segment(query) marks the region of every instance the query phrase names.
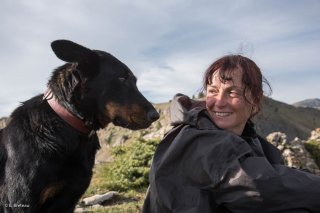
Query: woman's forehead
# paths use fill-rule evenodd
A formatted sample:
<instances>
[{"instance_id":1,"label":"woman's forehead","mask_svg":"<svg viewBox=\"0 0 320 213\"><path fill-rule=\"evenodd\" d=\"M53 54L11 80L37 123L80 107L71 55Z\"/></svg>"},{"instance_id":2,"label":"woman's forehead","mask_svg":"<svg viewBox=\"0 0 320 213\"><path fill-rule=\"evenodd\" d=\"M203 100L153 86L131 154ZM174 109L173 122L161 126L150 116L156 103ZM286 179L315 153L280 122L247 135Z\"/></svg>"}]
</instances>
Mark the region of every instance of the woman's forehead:
<instances>
[{"instance_id":1,"label":"woman's forehead","mask_svg":"<svg viewBox=\"0 0 320 213\"><path fill-rule=\"evenodd\" d=\"M220 73L220 70L218 70L212 74L211 78L210 85L223 84L229 85L230 84L236 86L242 87L242 72L239 70L235 70L225 71L224 73Z\"/></svg>"}]
</instances>

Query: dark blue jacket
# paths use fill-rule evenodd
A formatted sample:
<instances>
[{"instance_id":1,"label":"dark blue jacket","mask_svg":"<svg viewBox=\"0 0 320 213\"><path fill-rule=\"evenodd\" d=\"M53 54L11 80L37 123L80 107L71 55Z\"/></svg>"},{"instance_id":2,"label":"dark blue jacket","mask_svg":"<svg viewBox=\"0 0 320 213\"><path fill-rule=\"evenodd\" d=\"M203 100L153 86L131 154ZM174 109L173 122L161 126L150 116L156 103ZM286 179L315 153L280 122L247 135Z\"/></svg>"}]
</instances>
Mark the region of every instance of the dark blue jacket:
<instances>
[{"instance_id":1,"label":"dark blue jacket","mask_svg":"<svg viewBox=\"0 0 320 213\"><path fill-rule=\"evenodd\" d=\"M217 212L254 213L274 212L289 213L295 213L320 212L320 177L306 172L284 166L280 152L268 142L256 135L254 130L249 122L246 126L242 137L220 129L215 126L204 107L192 108L193 104L191 100L181 95L176 95L171 104L171 116L175 126L162 140L155 153L149 177L150 184L143 208L143 213L213 213Z\"/></svg>"}]
</instances>

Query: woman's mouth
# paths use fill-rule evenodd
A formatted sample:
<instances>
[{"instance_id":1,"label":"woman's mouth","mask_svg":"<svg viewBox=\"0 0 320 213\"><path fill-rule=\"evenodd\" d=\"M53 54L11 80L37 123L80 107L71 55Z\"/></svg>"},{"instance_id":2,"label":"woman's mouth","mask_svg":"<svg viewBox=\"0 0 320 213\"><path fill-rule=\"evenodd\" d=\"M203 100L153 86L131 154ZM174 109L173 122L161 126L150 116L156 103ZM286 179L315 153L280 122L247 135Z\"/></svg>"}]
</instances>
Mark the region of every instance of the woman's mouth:
<instances>
[{"instance_id":1,"label":"woman's mouth","mask_svg":"<svg viewBox=\"0 0 320 213\"><path fill-rule=\"evenodd\" d=\"M232 114L232 112L214 112L214 115L220 117L226 117Z\"/></svg>"}]
</instances>

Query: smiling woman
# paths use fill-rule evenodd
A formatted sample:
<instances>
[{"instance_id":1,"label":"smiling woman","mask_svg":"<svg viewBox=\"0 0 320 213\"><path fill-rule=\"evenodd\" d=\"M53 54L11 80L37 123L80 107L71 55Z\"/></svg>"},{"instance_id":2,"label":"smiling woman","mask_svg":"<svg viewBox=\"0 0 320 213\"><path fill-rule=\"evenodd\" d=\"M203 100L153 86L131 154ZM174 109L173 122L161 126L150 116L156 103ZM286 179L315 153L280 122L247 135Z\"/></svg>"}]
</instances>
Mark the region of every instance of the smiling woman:
<instances>
[{"instance_id":1,"label":"smiling woman","mask_svg":"<svg viewBox=\"0 0 320 213\"><path fill-rule=\"evenodd\" d=\"M186 212L203 213L215 212L222 213L236 212L240 213L255 212L269 213L278 212L297 212L301 213L314 212L320 212L320 204L318 200L320 193L320 177L306 172L284 166L280 152L272 145L256 134L251 118L260 111L263 94L263 81L269 86L268 82L264 79L258 66L251 59L238 55L227 55L214 62L206 71L204 77L204 87L206 91L206 100L201 102L192 100L186 96L179 94L175 96L171 103L171 118L175 128L168 132L158 146L154 156L149 178L150 184L143 210L144 213L162 213L171 212L182 213Z\"/></svg>"},{"instance_id":2,"label":"smiling woman","mask_svg":"<svg viewBox=\"0 0 320 213\"><path fill-rule=\"evenodd\" d=\"M230 78L230 80L226 80L222 82L213 74L211 85L207 86L206 104L208 111L216 125L221 128L235 133L241 135L246 123L251 116L255 105L252 105L244 99L245 93L244 95L243 87L241 81L241 77L239 73L233 73Z\"/></svg>"},{"instance_id":3,"label":"smiling woman","mask_svg":"<svg viewBox=\"0 0 320 213\"><path fill-rule=\"evenodd\" d=\"M263 95L262 82L264 82L270 87L268 80L264 79L258 66L251 59L238 55L230 55L223 57L213 63L207 70L204 76L204 88L206 88L206 107L214 122L219 128L227 130L239 135L241 135L247 121L259 112L261 107L261 103Z\"/></svg>"}]
</instances>

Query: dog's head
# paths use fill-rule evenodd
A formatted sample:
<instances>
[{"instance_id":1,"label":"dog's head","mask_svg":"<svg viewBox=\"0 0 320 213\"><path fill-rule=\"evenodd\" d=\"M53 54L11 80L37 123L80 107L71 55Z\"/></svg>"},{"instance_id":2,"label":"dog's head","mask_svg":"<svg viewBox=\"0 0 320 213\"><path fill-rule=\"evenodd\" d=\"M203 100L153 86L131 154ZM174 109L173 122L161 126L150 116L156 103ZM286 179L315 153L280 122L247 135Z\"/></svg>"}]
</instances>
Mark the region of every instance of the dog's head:
<instances>
[{"instance_id":1,"label":"dog's head","mask_svg":"<svg viewBox=\"0 0 320 213\"><path fill-rule=\"evenodd\" d=\"M108 123L112 122L116 125L131 129L138 129L147 128L151 123L159 118L159 114L152 105L138 90L136 84L137 79L127 66L110 54L99 50L92 50L70 41L66 40L55 40L51 45L54 52L58 58L68 63L56 70L49 82L48 85L61 104L63 105L73 113L82 118L96 129L105 127Z\"/></svg>"}]
</instances>

